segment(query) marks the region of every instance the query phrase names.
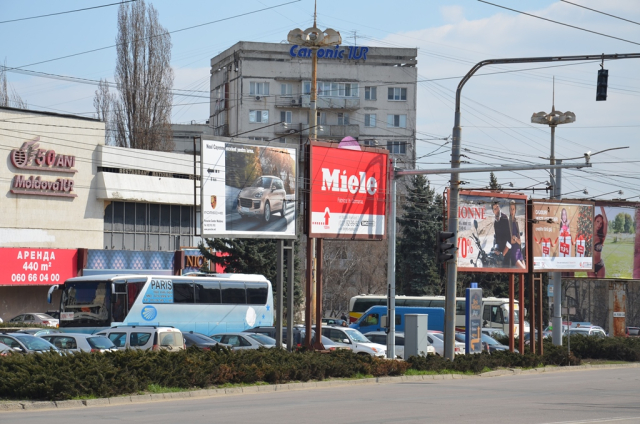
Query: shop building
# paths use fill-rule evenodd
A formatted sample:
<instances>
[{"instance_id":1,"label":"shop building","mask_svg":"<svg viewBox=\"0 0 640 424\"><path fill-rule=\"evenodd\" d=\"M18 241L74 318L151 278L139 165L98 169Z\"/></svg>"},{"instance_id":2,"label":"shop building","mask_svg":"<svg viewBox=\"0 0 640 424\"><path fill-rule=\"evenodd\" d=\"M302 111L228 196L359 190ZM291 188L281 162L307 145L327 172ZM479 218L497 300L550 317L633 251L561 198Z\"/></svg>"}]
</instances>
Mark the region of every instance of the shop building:
<instances>
[{"instance_id":1,"label":"shop building","mask_svg":"<svg viewBox=\"0 0 640 424\"><path fill-rule=\"evenodd\" d=\"M417 49L372 47L335 46L319 50L317 79L318 139L339 140L349 135L363 144L388 148L400 168L415 168L417 63ZM308 139L311 79L311 55L309 49L288 44L239 42L211 59L211 101L209 122L216 136L234 136L239 134L255 140L300 143Z\"/></svg>"}]
</instances>

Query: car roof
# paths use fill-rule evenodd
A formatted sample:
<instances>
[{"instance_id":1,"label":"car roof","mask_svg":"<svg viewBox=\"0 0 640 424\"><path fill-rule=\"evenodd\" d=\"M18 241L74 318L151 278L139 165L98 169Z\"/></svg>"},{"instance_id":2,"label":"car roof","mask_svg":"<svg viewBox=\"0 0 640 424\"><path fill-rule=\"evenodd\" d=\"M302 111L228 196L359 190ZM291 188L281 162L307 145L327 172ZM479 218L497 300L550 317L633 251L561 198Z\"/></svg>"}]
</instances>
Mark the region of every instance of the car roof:
<instances>
[{"instance_id":1,"label":"car roof","mask_svg":"<svg viewBox=\"0 0 640 424\"><path fill-rule=\"evenodd\" d=\"M388 334L384 331L372 331L370 332L364 333L362 334L366 336L369 335L384 335ZM396 331L395 334L397 336L404 336L404 332L402 332Z\"/></svg>"}]
</instances>

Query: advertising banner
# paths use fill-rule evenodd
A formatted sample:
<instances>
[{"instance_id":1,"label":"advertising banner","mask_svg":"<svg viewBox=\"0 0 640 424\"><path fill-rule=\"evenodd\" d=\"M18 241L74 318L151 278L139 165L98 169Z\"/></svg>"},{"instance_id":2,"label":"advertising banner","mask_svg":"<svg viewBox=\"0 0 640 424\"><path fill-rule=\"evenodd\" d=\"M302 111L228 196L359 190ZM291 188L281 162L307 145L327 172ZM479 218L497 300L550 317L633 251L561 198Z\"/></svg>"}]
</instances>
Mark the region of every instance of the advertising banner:
<instances>
[{"instance_id":1,"label":"advertising banner","mask_svg":"<svg viewBox=\"0 0 640 424\"><path fill-rule=\"evenodd\" d=\"M384 239L386 234L387 188L388 178L388 151L383 149L364 148L360 150L343 149L334 147L327 143L312 143L310 154L310 183L311 187L309 220L310 237L327 238L371 239Z\"/></svg>"},{"instance_id":2,"label":"advertising banner","mask_svg":"<svg viewBox=\"0 0 640 424\"><path fill-rule=\"evenodd\" d=\"M634 203L595 201L593 242L588 244L593 250L593 256L594 270L589 272L576 272L573 276L594 279L610 278L619 279L640 279L640 236L636 229L636 224L640 205Z\"/></svg>"},{"instance_id":3,"label":"advertising banner","mask_svg":"<svg viewBox=\"0 0 640 424\"><path fill-rule=\"evenodd\" d=\"M40 249L18 248L0 248L0 285L53 285L64 282L67 278L77 277L77 249Z\"/></svg>"},{"instance_id":4,"label":"advertising banner","mask_svg":"<svg viewBox=\"0 0 640 424\"><path fill-rule=\"evenodd\" d=\"M459 271L476 272L500 272L527 273L526 246L526 203L527 195L479 191L461 191L459 200L458 217L458 223L457 258Z\"/></svg>"},{"instance_id":5,"label":"advertising banner","mask_svg":"<svg viewBox=\"0 0 640 424\"><path fill-rule=\"evenodd\" d=\"M594 247L593 242L593 217L594 207L592 202L566 201L533 201L533 255L535 271L592 271Z\"/></svg>"},{"instance_id":6,"label":"advertising banner","mask_svg":"<svg viewBox=\"0 0 640 424\"><path fill-rule=\"evenodd\" d=\"M465 337L466 353L480 353L482 350L482 342L481 338L482 334L482 289L476 288L466 288L466 306L465 329Z\"/></svg>"},{"instance_id":7,"label":"advertising banner","mask_svg":"<svg viewBox=\"0 0 640 424\"><path fill-rule=\"evenodd\" d=\"M296 213L297 149L288 145L277 145L244 144L202 139L201 176L202 233L203 237L259 238L272 238L283 239L296 237L295 217Z\"/></svg>"}]
</instances>

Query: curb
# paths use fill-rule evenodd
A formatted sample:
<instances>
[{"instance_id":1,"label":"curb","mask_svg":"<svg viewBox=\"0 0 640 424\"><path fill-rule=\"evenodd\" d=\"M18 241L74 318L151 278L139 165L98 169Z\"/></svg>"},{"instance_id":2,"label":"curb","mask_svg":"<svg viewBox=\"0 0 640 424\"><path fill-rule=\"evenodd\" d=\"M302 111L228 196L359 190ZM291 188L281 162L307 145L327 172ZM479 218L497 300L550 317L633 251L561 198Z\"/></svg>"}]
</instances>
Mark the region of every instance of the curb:
<instances>
[{"instance_id":1,"label":"curb","mask_svg":"<svg viewBox=\"0 0 640 424\"><path fill-rule=\"evenodd\" d=\"M488 372L478 375L450 374L420 375L369 378L353 380L332 380L324 381L250 386L242 387L202 389L179 392L153 394L129 395L118 397L81 400L51 401L26 401L0 402L0 413L27 410L31 411L38 410L65 409L155 402L167 400L200 398L269 392L273 392L358 385L363 384L377 384L427 381L432 380L446 380L480 378L520 375L530 375L603 369L628 368L640 368L640 363L633 363L629 364L613 364L534 368L525 370L519 369L502 369Z\"/></svg>"}]
</instances>

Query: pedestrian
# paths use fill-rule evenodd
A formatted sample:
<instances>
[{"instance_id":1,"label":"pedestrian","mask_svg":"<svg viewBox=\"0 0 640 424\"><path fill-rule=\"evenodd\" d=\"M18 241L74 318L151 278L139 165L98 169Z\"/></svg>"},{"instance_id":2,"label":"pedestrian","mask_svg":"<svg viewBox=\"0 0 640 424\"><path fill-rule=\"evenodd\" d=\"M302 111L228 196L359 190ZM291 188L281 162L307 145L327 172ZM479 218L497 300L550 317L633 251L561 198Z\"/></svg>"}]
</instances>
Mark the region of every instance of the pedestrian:
<instances>
[{"instance_id":1,"label":"pedestrian","mask_svg":"<svg viewBox=\"0 0 640 424\"><path fill-rule=\"evenodd\" d=\"M341 319L344 321L347 321L347 318L345 314L343 312L340 318Z\"/></svg>"}]
</instances>

